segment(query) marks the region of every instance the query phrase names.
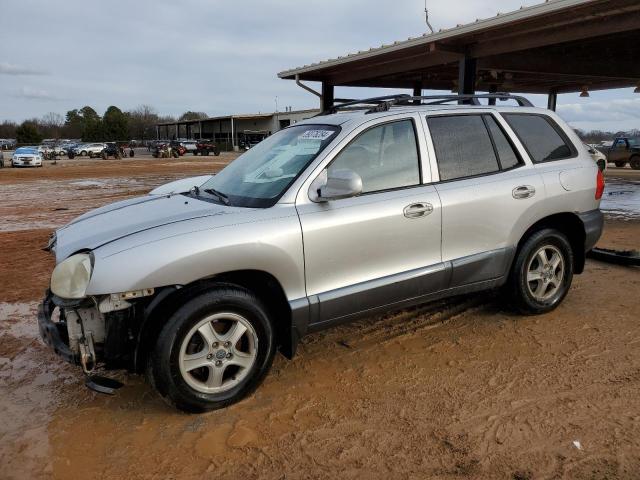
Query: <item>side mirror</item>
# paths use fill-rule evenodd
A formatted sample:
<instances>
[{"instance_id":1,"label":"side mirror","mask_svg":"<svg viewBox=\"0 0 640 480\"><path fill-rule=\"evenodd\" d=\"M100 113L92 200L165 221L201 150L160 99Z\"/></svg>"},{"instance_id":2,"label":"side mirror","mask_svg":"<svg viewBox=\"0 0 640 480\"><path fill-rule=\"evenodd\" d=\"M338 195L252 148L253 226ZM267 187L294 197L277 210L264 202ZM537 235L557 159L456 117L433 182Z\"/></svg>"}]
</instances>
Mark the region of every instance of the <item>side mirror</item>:
<instances>
[{"instance_id":1,"label":"side mirror","mask_svg":"<svg viewBox=\"0 0 640 480\"><path fill-rule=\"evenodd\" d=\"M326 179L317 190L318 195L315 201L320 202L348 198L359 195L362 191L362 179L356 172L346 169L342 169L329 172L325 170Z\"/></svg>"}]
</instances>

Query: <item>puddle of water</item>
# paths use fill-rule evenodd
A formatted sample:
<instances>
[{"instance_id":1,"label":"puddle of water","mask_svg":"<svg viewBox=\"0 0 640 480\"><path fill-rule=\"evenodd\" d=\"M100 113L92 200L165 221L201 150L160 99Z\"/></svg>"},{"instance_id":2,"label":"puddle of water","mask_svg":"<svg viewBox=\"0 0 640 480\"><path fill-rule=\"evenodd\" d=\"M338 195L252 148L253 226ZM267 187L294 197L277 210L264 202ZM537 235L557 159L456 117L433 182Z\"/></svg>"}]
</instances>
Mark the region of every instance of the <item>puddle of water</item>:
<instances>
[{"instance_id":1,"label":"puddle of water","mask_svg":"<svg viewBox=\"0 0 640 480\"><path fill-rule=\"evenodd\" d=\"M0 205L0 232L5 232L44 228L57 228L79 215L94 208L135 195L143 194L162 184L184 177L183 173L152 175L127 178L119 177L99 179L93 178L78 180L55 180L49 179L26 183L2 184L3 201Z\"/></svg>"},{"instance_id":2,"label":"puddle of water","mask_svg":"<svg viewBox=\"0 0 640 480\"><path fill-rule=\"evenodd\" d=\"M640 219L640 181L630 180L608 179L605 188L600 207L603 212L609 217L619 219Z\"/></svg>"}]
</instances>

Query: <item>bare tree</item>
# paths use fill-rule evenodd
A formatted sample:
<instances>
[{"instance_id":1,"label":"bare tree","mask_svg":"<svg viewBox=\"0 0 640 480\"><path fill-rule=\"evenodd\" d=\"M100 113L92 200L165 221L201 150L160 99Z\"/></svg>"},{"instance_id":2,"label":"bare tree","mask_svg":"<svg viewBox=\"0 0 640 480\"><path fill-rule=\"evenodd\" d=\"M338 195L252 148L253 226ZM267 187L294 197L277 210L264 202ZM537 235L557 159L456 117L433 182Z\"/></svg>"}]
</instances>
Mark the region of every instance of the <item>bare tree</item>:
<instances>
[{"instance_id":1,"label":"bare tree","mask_svg":"<svg viewBox=\"0 0 640 480\"><path fill-rule=\"evenodd\" d=\"M133 137L138 139L145 140L155 137L155 131L154 127L159 118L155 108L149 105L143 104L128 112L127 114L129 118L130 132Z\"/></svg>"},{"instance_id":2,"label":"bare tree","mask_svg":"<svg viewBox=\"0 0 640 480\"><path fill-rule=\"evenodd\" d=\"M43 116L39 123L43 128L45 134L51 137L56 139L60 138L61 130L65 123L63 116L58 113L54 112L49 112Z\"/></svg>"}]
</instances>

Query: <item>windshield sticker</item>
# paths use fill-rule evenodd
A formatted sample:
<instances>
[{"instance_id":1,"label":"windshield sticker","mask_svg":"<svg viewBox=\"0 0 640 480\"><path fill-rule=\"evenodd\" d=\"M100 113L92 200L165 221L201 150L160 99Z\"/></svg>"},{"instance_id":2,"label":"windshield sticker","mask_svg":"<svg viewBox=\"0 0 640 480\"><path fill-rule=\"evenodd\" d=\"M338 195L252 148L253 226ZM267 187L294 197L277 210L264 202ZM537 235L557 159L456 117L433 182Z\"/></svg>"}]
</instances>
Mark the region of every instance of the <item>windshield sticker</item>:
<instances>
[{"instance_id":1,"label":"windshield sticker","mask_svg":"<svg viewBox=\"0 0 640 480\"><path fill-rule=\"evenodd\" d=\"M332 130L308 130L303 133L298 139L311 140L318 140L323 141L331 136L335 132Z\"/></svg>"}]
</instances>

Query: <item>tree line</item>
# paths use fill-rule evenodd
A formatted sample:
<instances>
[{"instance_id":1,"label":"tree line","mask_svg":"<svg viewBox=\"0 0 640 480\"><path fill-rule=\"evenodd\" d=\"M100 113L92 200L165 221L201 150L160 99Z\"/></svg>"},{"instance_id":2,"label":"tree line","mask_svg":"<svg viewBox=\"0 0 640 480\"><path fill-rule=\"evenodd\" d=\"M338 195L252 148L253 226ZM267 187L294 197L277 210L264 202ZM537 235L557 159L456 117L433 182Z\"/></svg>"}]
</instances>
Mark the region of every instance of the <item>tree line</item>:
<instances>
[{"instance_id":1,"label":"tree line","mask_svg":"<svg viewBox=\"0 0 640 480\"><path fill-rule=\"evenodd\" d=\"M38 144L45 138L54 139L80 139L84 141L110 141L135 139L144 141L154 138L156 134L155 127L157 123L177 121L174 116L161 116L151 105L141 105L131 111L123 111L115 106L109 106L101 117L94 108L87 106L77 109L69 110L64 117L58 113L50 112L40 118L29 119L19 124L11 121L5 121L0 124L0 138L15 138L19 144ZM181 121L207 118L207 113L188 111L177 118Z\"/></svg>"},{"instance_id":2,"label":"tree line","mask_svg":"<svg viewBox=\"0 0 640 480\"><path fill-rule=\"evenodd\" d=\"M590 144L598 144L604 141L609 141L619 137L624 137L635 138L640 137L640 130L636 129L625 131L610 131L596 130L586 131L579 129L574 129L583 142Z\"/></svg>"}]
</instances>

